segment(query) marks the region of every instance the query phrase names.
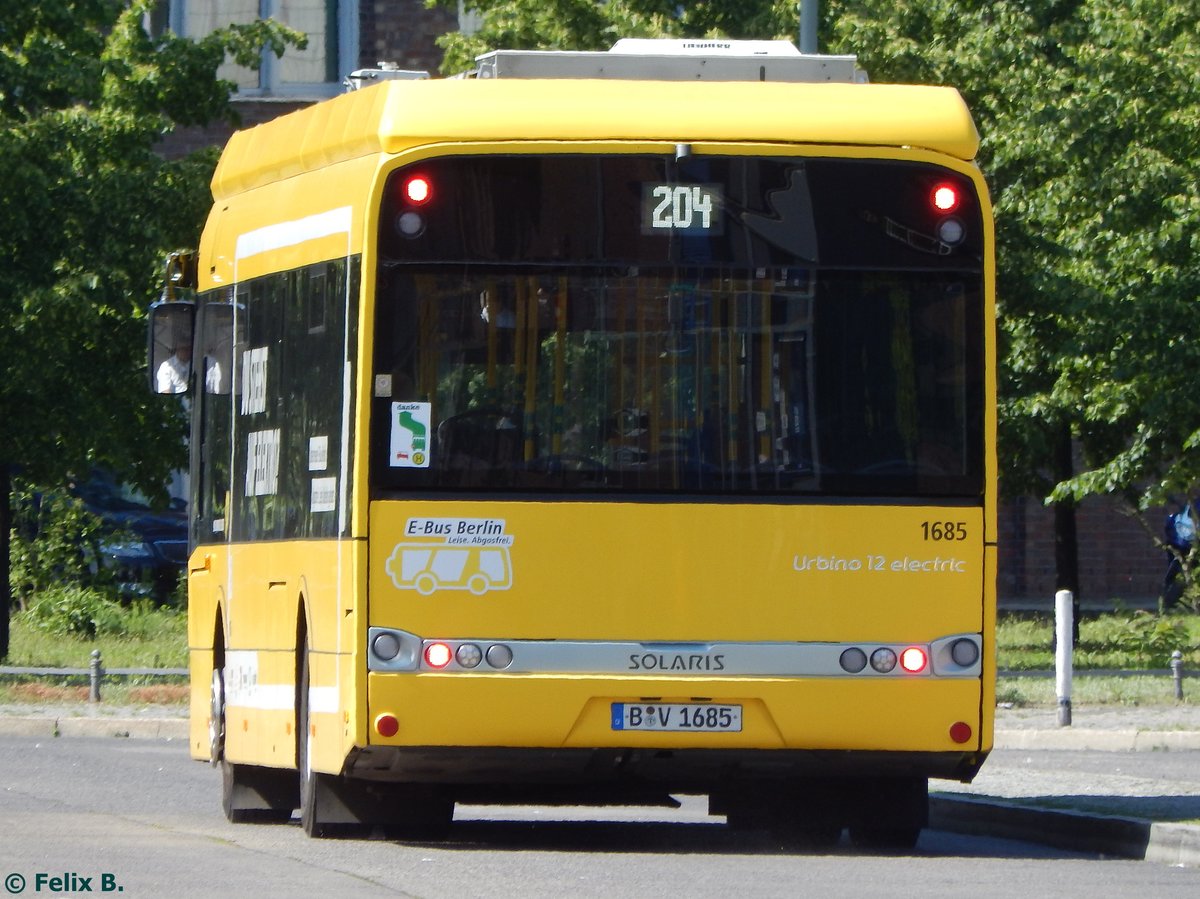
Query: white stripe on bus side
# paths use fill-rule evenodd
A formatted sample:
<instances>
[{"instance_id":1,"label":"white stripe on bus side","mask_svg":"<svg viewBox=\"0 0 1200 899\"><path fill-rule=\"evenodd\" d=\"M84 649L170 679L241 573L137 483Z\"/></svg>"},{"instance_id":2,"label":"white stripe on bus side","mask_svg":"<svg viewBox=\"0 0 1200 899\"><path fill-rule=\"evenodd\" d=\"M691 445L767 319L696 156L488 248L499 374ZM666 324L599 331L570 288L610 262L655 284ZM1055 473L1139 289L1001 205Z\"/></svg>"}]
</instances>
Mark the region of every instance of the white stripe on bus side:
<instances>
[{"instance_id":1,"label":"white stripe on bus side","mask_svg":"<svg viewBox=\"0 0 1200 899\"><path fill-rule=\"evenodd\" d=\"M351 229L352 206L345 206L299 219L270 225L239 235L236 241L235 258L240 260L263 253L297 245L308 241L343 233L349 233Z\"/></svg>"}]
</instances>

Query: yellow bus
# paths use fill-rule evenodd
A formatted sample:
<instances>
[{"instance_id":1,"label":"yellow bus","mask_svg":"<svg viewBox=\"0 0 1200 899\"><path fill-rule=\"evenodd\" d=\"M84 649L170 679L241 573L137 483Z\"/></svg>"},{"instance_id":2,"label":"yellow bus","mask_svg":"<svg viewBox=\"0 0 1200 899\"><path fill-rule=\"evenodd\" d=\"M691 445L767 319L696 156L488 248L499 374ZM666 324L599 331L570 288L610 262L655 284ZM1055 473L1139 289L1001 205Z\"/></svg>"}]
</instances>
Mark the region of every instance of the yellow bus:
<instances>
[{"instance_id":1,"label":"yellow bus","mask_svg":"<svg viewBox=\"0 0 1200 899\"><path fill-rule=\"evenodd\" d=\"M991 207L975 158L979 137L959 93L948 87L871 84L852 58L801 56L789 45L631 43L605 53L494 52L470 78L363 77L370 85L233 136L212 179L214 205L195 257L196 297L158 303L151 317L151 368L182 368L192 419L190 602L191 754L222 766L224 811L234 821L299 819L310 836L377 825L396 833L446 833L456 802L656 802L698 793L734 827L767 828L801 839L911 845L927 821L928 778L971 779L992 746L996 545L994 266Z\"/></svg>"}]
</instances>

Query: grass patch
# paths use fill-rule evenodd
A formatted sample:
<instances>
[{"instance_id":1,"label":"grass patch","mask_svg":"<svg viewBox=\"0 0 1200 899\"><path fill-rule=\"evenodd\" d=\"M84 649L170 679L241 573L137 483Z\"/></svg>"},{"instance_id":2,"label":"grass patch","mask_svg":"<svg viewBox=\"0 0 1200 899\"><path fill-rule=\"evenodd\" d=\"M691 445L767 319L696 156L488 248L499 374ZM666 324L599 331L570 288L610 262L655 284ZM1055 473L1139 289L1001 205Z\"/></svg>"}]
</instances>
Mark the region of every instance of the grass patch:
<instances>
[{"instance_id":1,"label":"grass patch","mask_svg":"<svg viewBox=\"0 0 1200 899\"><path fill-rule=\"evenodd\" d=\"M147 603L138 603L121 610L122 626L120 633L102 632L94 636L61 633L45 627L28 610L12 617L9 654L3 664L24 667L53 667L86 668L90 664L92 650L99 650L105 668L181 668L187 666L187 614L167 607L154 607Z\"/></svg>"},{"instance_id":2,"label":"grass patch","mask_svg":"<svg viewBox=\"0 0 1200 899\"><path fill-rule=\"evenodd\" d=\"M1117 677L1091 676L1074 678L1072 684L1072 702L1074 706L1113 705L1134 707L1141 706L1186 705L1194 704L1196 688L1194 680L1191 685L1193 695L1189 696L1185 685L1185 698L1181 701L1175 699L1173 678L1161 675L1156 677L1146 676ZM1057 707L1056 684L1054 677L1001 678L996 682L996 703L1017 707Z\"/></svg>"},{"instance_id":3,"label":"grass patch","mask_svg":"<svg viewBox=\"0 0 1200 899\"><path fill-rule=\"evenodd\" d=\"M1189 702L1189 685L1195 694L1195 674L1200 668L1200 616L1193 614L1155 615L1144 611L1119 611L1081 618L1073 665L1077 673L1093 670L1160 670L1169 668L1171 652L1177 649L1183 654L1184 670L1193 673L1185 687L1185 704ZM1053 616L1010 616L1002 616L997 625L998 668L1002 671L1052 671L1055 665ZM1073 679L1072 700L1076 705L1112 705L1131 706L1176 704L1173 678L1161 674L1129 677L1083 676ZM1019 707L1056 706L1055 681L1052 677L1001 677L997 680L997 702Z\"/></svg>"},{"instance_id":4,"label":"grass patch","mask_svg":"<svg viewBox=\"0 0 1200 899\"><path fill-rule=\"evenodd\" d=\"M1141 611L1119 611L1081 619L1073 663L1076 670L1116 669L1123 670L1163 669L1168 667L1172 651L1178 650L1182 653L1185 670L1200 670L1200 616L1193 614L1157 615ZM1054 669L1054 629L1052 616L1003 616L997 623L998 667L1002 670L1020 671Z\"/></svg>"},{"instance_id":5,"label":"grass patch","mask_svg":"<svg viewBox=\"0 0 1200 899\"><path fill-rule=\"evenodd\" d=\"M143 602L104 611L103 625L90 636L62 627L65 617L57 611L30 609L12 616L9 655L2 661L9 666L89 669L93 650L100 650L103 668L187 668L187 618L184 612ZM189 693L186 677L106 676L101 685L101 706L186 706ZM90 688L88 675L44 677L7 676L0 680L0 704L58 705L88 702Z\"/></svg>"}]
</instances>

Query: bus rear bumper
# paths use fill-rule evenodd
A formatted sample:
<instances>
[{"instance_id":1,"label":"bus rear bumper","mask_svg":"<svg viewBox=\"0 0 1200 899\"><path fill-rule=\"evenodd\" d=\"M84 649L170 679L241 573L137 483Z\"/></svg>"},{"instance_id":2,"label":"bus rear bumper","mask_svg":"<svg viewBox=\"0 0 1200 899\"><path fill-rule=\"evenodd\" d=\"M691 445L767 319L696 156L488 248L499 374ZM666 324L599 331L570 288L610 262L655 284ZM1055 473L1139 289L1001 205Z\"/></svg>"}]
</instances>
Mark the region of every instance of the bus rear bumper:
<instances>
[{"instance_id":1,"label":"bus rear bumper","mask_svg":"<svg viewBox=\"0 0 1200 899\"><path fill-rule=\"evenodd\" d=\"M926 752L699 749L672 750L631 748L555 749L492 747L399 747L375 746L355 751L347 761L345 775L361 780L455 785L461 801L554 801L556 795L577 803L594 789L598 801L609 804L673 793L709 793L741 784L839 778L938 778L970 782L987 756L982 752Z\"/></svg>"}]
</instances>

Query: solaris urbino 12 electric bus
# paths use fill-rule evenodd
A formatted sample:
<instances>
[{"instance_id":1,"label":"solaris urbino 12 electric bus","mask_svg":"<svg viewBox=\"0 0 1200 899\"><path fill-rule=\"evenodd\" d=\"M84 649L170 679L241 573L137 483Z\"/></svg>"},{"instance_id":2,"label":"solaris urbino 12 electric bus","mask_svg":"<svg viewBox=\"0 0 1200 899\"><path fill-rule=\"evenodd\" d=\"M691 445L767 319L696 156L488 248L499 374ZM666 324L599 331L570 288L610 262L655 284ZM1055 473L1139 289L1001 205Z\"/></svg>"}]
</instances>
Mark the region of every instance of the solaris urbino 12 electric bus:
<instances>
[{"instance_id":1,"label":"solaris urbino 12 electric bus","mask_svg":"<svg viewBox=\"0 0 1200 899\"><path fill-rule=\"evenodd\" d=\"M159 304L151 319L152 367L182 348L192 430L189 620L192 755L222 766L224 810L231 820L287 820L296 808L310 835L377 824L397 832L445 833L456 802L654 802L699 793L734 827L766 827L810 839L911 845L926 822L928 778L971 779L992 746L996 532L994 264L990 202L974 160L979 138L961 97L951 88L869 83L852 58L803 56L787 45L631 43L607 53L493 52L470 78L387 78L233 136L212 179L214 205L195 257L196 295Z\"/></svg>"}]
</instances>

